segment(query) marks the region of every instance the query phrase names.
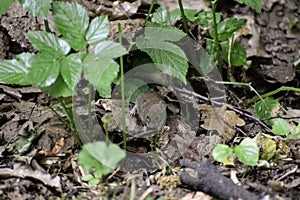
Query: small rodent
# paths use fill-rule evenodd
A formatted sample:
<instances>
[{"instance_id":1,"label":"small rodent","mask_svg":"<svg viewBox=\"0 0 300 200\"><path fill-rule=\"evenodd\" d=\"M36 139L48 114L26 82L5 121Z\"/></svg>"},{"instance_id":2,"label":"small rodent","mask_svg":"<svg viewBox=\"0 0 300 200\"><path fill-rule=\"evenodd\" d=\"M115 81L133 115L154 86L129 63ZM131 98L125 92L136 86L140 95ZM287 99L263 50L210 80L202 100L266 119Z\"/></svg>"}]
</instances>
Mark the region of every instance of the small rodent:
<instances>
[{"instance_id":1,"label":"small rodent","mask_svg":"<svg viewBox=\"0 0 300 200\"><path fill-rule=\"evenodd\" d=\"M167 105L166 104L163 99L157 92L151 91L147 91L139 94L136 99L135 109L141 120L143 122L147 129L160 129L165 124L167 115L166 110Z\"/></svg>"}]
</instances>

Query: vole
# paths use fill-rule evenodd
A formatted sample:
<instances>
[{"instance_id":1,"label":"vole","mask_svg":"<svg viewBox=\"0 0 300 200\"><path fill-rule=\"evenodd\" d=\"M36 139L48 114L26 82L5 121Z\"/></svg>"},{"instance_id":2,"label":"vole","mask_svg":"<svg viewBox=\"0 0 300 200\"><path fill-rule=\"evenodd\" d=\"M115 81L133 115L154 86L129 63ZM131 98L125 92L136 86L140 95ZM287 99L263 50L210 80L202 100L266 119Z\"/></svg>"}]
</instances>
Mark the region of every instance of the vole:
<instances>
[{"instance_id":1,"label":"vole","mask_svg":"<svg viewBox=\"0 0 300 200\"><path fill-rule=\"evenodd\" d=\"M149 129L157 131L159 129L165 124L167 115L166 110L167 105L163 99L157 92L153 91L147 91L141 93L137 96L134 108L132 109L131 114L133 114L137 113L142 122L145 126L143 131L149 130Z\"/></svg>"}]
</instances>

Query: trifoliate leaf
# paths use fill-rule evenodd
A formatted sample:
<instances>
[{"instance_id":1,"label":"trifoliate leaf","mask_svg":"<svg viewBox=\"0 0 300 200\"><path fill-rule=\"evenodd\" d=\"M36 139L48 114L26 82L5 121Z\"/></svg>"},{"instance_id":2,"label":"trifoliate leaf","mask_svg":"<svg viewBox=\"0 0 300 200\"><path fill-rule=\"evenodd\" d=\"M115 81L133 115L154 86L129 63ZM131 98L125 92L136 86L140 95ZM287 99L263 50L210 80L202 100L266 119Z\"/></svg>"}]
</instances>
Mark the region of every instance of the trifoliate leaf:
<instances>
[{"instance_id":1,"label":"trifoliate leaf","mask_svg":"<svg viewBox=\"0 0 300 200\"><path fill-rule=\"evenodd\" d=\"M239 43L235 42L231 50L230 60L231 64L231 66L243 66L247 65L247 60L246 62L247 56L246 52L243 46ZM226 41L221 43L222 48L222 52L224 60L228 63L228 57L229 47L229 43Z\"/></svg>"},{"instance_id":2,"label":"trifoliate leaf","mask_svg":"<svg viewBox=\"0 0 300 200\"><path fill-rule=\"evenodd\" d=\"M33 14L33 16L41 17L42 18L47 19L49 10L50 10L51 6L51 4L52 0L25 0L23 6L24 8Z\"/></svg>"},{"instance_id":3,"label":"trifoliate leaf","mask_svg":"<svg viewBox=\"0 0 300 200\"><path fill-rule=\"evenodd\" d=\"M86 10L80 4L76 3L68 3L56 1L54 2L53 3L53 12L55 25L57 29L62 35L63 37L71 46L73 48L77 51L84 50L86 47L87 42L86 42L85 38L85 34L87 30L89 23L89 18Z\"/></svg>"},{"instance_id":4,"label":"trifoliate leaf","mask_svg":"<svg viewBox=\"0 0 300 200\"><path fill-rule=\"evenodd\" d=\"M290 127L289 123L285 120L280 118L275 118L277 119L273 119L272 132L278 135L287 136L290 132Z\"/></svg>"},{"instance_id":5,"label":"trifoliate leaf","mask_svg":"<svg viewBox=\"0 0 300 200\"><path fill-rule=\"evenodd\" d=\"M70 51L70 47L68 43L65 41L59 38L55 35L51 33L40 31L33 31L35 32L30 32L26 34L26 37L34 47L35 48L42 53L48 54L49 57L58 58L65 55Z\"/></svg>"},{"instance_id":6,"label":"trifoliate leaf","mask_svg":"<svg viewBox=\"0 0 300 200\"><path fill-rule=\"evenodd\" d=\"M2 62L0 62L0 81L5 83L8 84L29 85L33 83L29 77L28 75L30 70L31 66L29 63L30 58L35 54L23 53L16 57L16 59L10 60L6 60Z\"/></svg>"},{"instance_id":7,"label":"trifoliate leaf","mask_svg":"<svg viewBox=\"0 0 300 200\"><path fill-rule=\"evenodd\" d=\"M234 152L240 161L247 165L253 166L257 165L257 164L259 157L259 149L257 146L256 141L250 138L245 138L239 145L234 148Z\"/></svg>"},{"instance_id":8,"label":"trifoliate leaf","mask_svg":"<svg viewBox=\"0 0 300 200\"><path fill-rule=\"evenodd\" d=\"M88 28L88 30L85 36L85 37L87 41L90 45L96 45L100 42L106 39L109 33L110 29L109 21L107 16L101 16L94 18L91 22Z\"/></svg>"},{"instance_id":9,"label":"trifoliate leaf","mask_svg":"<svg viewBox=\"0 0 300 200\"><path fill-rule=\"evenodd\" d=\"M218 40L220 41L224 41L230 37L234 32L240 29L243 25L245 21L245 19L228 18L217 25ZM211 37L215 40L215 30L213 29L210 33Z\"/></svg>"}]
</instances>

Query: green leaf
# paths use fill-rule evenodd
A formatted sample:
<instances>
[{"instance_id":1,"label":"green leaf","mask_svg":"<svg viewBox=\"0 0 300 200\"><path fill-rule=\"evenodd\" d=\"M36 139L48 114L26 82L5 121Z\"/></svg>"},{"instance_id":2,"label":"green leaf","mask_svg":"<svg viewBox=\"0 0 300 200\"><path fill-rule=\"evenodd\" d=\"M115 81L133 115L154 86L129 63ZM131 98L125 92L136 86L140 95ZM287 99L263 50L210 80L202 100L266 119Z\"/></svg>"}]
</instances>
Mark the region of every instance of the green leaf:
<instances>
[{"instance_id":1,"label":"green leaf","mask_svg":"<svg viewBox=\"0 0 300 200\"><path fill-rule=\"evenodd\" d=\"M247 61L246 60L247 56L246 52L244 48L240 43L236 42L235 42L232 49L231 50L231 56L230 54L231 64L233 66L243 66L247 65ZM226 41L221 43L222 48L222 52L224 60L228 63L228 59L229 43Z\"/></svg>"},{"instance_id":2,"label":"green leaf","mask_svg":"<svg viewBox=\"0 0 300 200\"><path fill-rule=\"evenodd\" d=\"M195 21L197 17L195 17L195 16L197 12L197 10L191 9L184 9L184 13L187 19L188 19L193 22ZM172 19L173 12L175 15L175 13L181 17L180 9L176 9L170 12L170 16Z\"/></svg>"},{"instance_id":3,"label":"green leaf","mask_svg":"<svg viewBox=\"0 0 300 200\"><path fill-rule=\"evenodd\" d=\"M258 12L261 13L262 6L261 1L262 0L234 0L237 1L239 3L248 5L249 6L254 9Z\"/></svg>"},{"instance_id":4,"label":"green leaf","mask_svg":"<svg viewBox=\"0 0 300 200\"><path fill-rule=\"evenodd\" d=\"M61 61L61 66L60 70L62 77L64 81L68 86L70 88L74 88L77 84L80 78L80 76L82 71L81 64L81 58L76 54L71 54L69 55Z\"/></svg>"},{"instance_id":5,"label":"green leaf","mask_svg":"<svg viewBox=\"0 0 300 200\"><path fill-rule=\"evenodd\" d=\"M90 45L96 45L100 42L106 39L108 35L110 30L110 26L109 21L107 16L100 16L95 18L91 21L91 22L88 28L88 30L85 36L85 37L87 41Z\"/></svg>"},{"instance_id":6,"label":"green leaf","mask_svg":"<svg viewBox=\"0 0 300 200\"><path fill-rule=\"evenodd\" d=\"M148 90L149 90L147 83L140 79L134 78L128 78L126 79L125 88L125 97L127 98L131 98L128 100L132 103L135 103L136 99L136 98L138 95L139 94Z\"/></svg>"},{"instance_id":7,"label":"green leaf","mask_svg":"<svg viewBox=\"0 0 300 200\"><path fill-rule=\"evenodd\" d=\"M0 6L1 4L0 9L0 16L5 13L6 13L8 9L11 5L13 2L13 0L0 0Z\"/></svg>"},{"instance_id":8,"label":"green leaf","mask_svg":"<svg viewBox=\"0 0 300 200\"><path fill-rule=\"evenodd\" d=\"M36 31L34 32L30 32L26 34L26 37L35 48L39 51L43 53L48 54L49 57L58 58L65 55L70 51L70 47L68 43L51 33L40 31Z\"/></svg>"},{"instance_id":9,"label":"green leaf","mask_svg":"<svg viewBox=\"0 0 300 200\"><path fill-rule=\"evenodd\" d=\"M240 161L247 165L253 166L257 165L257 164L259 157L259 148L258 148L256 143L255 140L254 140L250 138L245 138L240 144L234 148L234 152L237 156Z\"/></svg>"},{"instance_id":10,"label":"green leaf","mask_svg":"<svg viewBox=\"0 0 300 200\"><path fill-rule=\"evenodd\" d=\"M288 122L283 119L279 118L275 118L277 119L273 119L272 132L278 135L285 136L287 136L290 132L290 126Z\"/></svg>"},{"instance_id":11,"label":"green leaf","mask_svg":"<svg viewBox=\"0 0 300 200\"><path fill-rule=\"evenodd\" d=\"M114 61L112 59L89 54L85 59L83 63L84 69L84 77L96 88L100 95L101 96L105 98L110 98L111 96L111 90L112 92L111 86L114 80L118 75L119 69L119 65Z\"/></svg>"},{"instance_id":12,"label":"green leaf","mask_svg":"<svg viewBox=\"0 0 300 200\"><path fill-rule=\"evenodd\" d=\"M74 92L72 88L68 87L68 85L66 84L61 76L62 75L59 75L56 80L53 84L47 87L40 87L41 90L45 93L46 93L55 98L62 97L68 97L73 96Z\"/></svg>"},{"instance_id":13,"label":"green leaf","mask_svg":"<svg viewBox=\"0 0 300 200\"><path fill-rule=\"evenodd\" d=\"M161 24L168 24L166 23L170 22L170 18L169 13L162 5L161 7L157 8L153 14L152 21L153 22Z\"/></svg>"},{"instance_id":14,"label":"green leaf","mask_svg":"<svg viewBox=\"0 0 300 200\"><path fill-rule=\"evenodd\" d=\"M28 85L32 84L32 83L28 76L31 66L29 62L30 58L35 54L23 53L19 55L17 55L16 59L10 60L6 60L2 62L0 62L0 81L9 84Z\"/></svg>"},{"instance_id":15,"label":"green leaf","mask_svg":"<svg viewBox=\"0 0 300 200\"><path fill-rule=\"evenodd\" d=\"M85 170L90 170L94 168L95 170L95 177L98 178L109 173L111 169L115 168L120 161L125 158L126 155L124 150L120 149L117 145L113 144L111 144L107 145L106 142L100 141L99 142L89 143L88 143L83 146L81 151L78 156L78 160L79 164L81 164Z\"/></svg>"},{"instance_id":16,"label":"green leaf","mask_svg":"<svg viewBox=\"0 0 300 200\"><path fill-rule=\"evenodd\" d=\"M294 131L292 133L288 138L291 139L295 139L299 138L300 134L300 122L297 127L295 127Z\"/></svg>"},{"instance_id":17,"label":"green leaf","mask_svg":"<svg viewBox=\"0 0 300 200\"><path fill-rule=\"evenodd\" d=\"M188 65L187 58L185 54L181 48L174 44L167 41L177 41L186 35L178 29L169 28L151 27L146 27L145 32L145 37L139 36L136 41L138 48L147 53L151 58L154 63L161 71L178 79L184 83L186 83L186 74L188 69Z\"/></svg>"},{"instance_id":18,"label":"green leaf","mask_svg":"<svg viewBox=\"0 0 300 200\"><path fill-rule=\"evenodd\" d=\"M217 60L218 48L217 44L218 45L215 41L210 39L206 39L206 49L208 53L209 53L211 57L216 63Z\"/></svg>"},{"instance_id":19,"label":"green leaf","mask_svg":"<svg viewBox=\"0 0 300 200\"><path fill-rule=\"evenodd\" d=\"M219 162L223 162L226 158L228 158L232 156L233 152L232 147L231 149L228 145L218 144L214 149L212 153L213 158L217 161Z\"/></svg>"},{"instance_id":20,"label":"green leaf","mask_svg":"<svg viewBox=\"0 0 300 200\"><path fill-rule=\"evenodd\" d=\"M161 24L172 25L176 23L176 21L177 21L181 18L181 14L179 9L176 9L170 12L169 12L162 6L158 8L157 8L155 12L153 13L152 22L155 23Z\"/></svg>"},{"instance_id":21,"label":"green leaf","mask_svg":"<svg viewBox=\"0 0 300 200\"><path fill-rule=\"evenodd\" d=\"M47 19L49 10L50 10L51 6L51 4L52 0L25 0L23 7L30 12L35 16L40 17L46 19Z\"/></svg>"},{"instance_id":22,"label":"green leaf","mask_svg":"<svg viewBox=\"0 0 300 200\"><path fill-rule=\"evenodd\" d=\"M58 31L62 34L64 39L71 45L71 47L78 51L83 50L86 48L85 34L87 30L89 22L89 18L86 10L80 5L76 3L68 3L55 1L54 3L53 1L53 12L55 25Z\"/></svg>"},{"instance_id":23,"label":"green leaf","mask_svg":"<svg viewBox=\"0 0 300 200\"><path fill-rule=\"evenodd\" d=\"M37 55L32 55L30 59L31 68L30 69L29 76L34 84L35 84L40 87L46 87L52 85L56 80L59 74L60 68L60 64L59 60L55 59L54 59L46 54L35 54Z\"/></svg>"},{"instance_id":24,"label":"green leaf","mask_svg":"<svg viewBox=\"0 0 300 200\"><path fill-rule=\"evenodd\" d=\"M264 99L260 101L259 101L254 105L254 109L259 118L263 119L264 118L268 118L272 116L274 112L276 112L278 107L280 106L278 102L272 98L269 97Z\"/></svg>"},{"instance_id":25,"label":"green leaf","mask_svg":"<svg viewBox=\"0 0 300 200\"><path fill-rule=\"evenodd\" d=\"M198 24L203 28L209 28L213 26L213 13L211 11L207 12L205 11L203 11L199 13L197 17L195 17L194 21ZM219 24L221 20L221 13L217 12L215 13L216 15L216 23Z\"/></svg>"},{"instance_id":26,"label":"green leaf","mask_svg":"<svg viewBox=\"0 0 300 200\"><path fill-rule=\"evenodd\" d=\"M174 24L179 20L181 19L181 14L180 9L175 9L170 12L169 11L170 20L169 24L173 25ZM186 17L187 18L192 21L194 20L191 20L195 18L195 16L196 12L197 14L197 10L191 9L184 9L184 13Z\"/></svg>"},{"instance_id":27,"label":"green leaf","mask_svg":"<svg viewBox=\"0 0 300 200\"><path fill-rule=\"evenodd\" d=\"M219 41L224 41L230 37L233 33L242 27L245 21L245 19L228 18L217 25L218 37ZM214 29L210 32L210 36L215 40L215 31Z\"/></svg>"},{"instance_id":28,"label":"green leaf","mask_svg":"<svg viewBox=\"0 0 300 200\"><path fill-rule=\"evenodd\" d=\"M116 58L121 56L127 54L127 51L121 44L113 42L114 41L104 41L95 46L94 53L98 56L104 57L107 58Z\"/></svg>"}]
</instances>

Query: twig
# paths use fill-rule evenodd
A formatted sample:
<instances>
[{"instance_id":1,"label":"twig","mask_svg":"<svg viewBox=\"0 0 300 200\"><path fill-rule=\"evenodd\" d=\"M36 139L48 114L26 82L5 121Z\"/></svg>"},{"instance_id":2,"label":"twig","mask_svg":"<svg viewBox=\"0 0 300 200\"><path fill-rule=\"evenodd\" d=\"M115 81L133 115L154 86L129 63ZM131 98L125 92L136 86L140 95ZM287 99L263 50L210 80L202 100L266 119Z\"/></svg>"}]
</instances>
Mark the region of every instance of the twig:
<instances>
[{"instance_id":1,"label":"twig","mask_svg":"<svg viewBox=\"0 0 300 200\"><path fill-rule=\"evenodd\" d=\"M263 127L264 127L266 131L271 132L272 132L270 128L266 125L259 119L244 112L236 108L231 105L221 102L214 100L216 99L220 99L219 97L215 98L208 98L194 92L188 90L175 87L174 86L174 90L188 95L191 95L201 100L207 102L211 102L209 103L217 105L219 106L226 105L228 109L232 110L239 114L244 116L258 123ZM241 132L240 130L240 132L244 134L244 132Z\"/></svg>"}]
</instances>

